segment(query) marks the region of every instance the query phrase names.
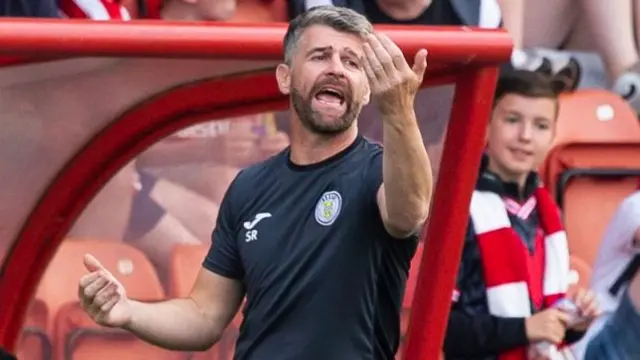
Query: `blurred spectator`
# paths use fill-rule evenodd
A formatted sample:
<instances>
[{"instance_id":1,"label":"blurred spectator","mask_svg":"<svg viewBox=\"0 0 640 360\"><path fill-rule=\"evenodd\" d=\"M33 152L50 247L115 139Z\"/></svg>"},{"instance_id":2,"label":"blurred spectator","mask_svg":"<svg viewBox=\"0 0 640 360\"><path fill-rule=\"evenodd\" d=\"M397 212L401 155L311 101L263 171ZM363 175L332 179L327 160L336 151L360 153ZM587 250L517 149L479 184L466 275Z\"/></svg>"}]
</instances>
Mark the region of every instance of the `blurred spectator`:
<instances>
[{"instance_id":1,"label":"blurred spectator","mask_svg":"<svg viewBox=\"0 0 640 360\"><path fill-rule=\"evenodd\" d=\"M130 20L131 17L127 9L121 5L119 1L107 0L58 0L58 3L60 10L64 17L71 18L89 19L96 20Z\"/></svg>"},{"instance_id":2,"label":"blurred spectator","mask_svg":"<svg viewBox=\"0 0 640 360\"><path fill-rule=\"evenodd\" d=\"M119 171L95 196L84 211L80 215L69 232L67 236L71 238L96 238L107 241L121 241L124 237L125 231L130 219L133 196L136 190L137 178L133 165L129 164Z\"/></svg>"},{"instance_id":3,"label":"blurred spectator","mask_svg":"<svg viewBox=\"0 0 640 360\"><path fill-rule=\"evenodd\" d=\"M314 6L330 4L351 8L365 15L372 23L396 24L437 25L464 25L494 28L498 27L500 23L500 12L495 0L481 0L475 1L459 0L335 0L291 0L289 7L289 14L290 18Z\"/></svg>"},{"instance_id":4,"label":"blurred spectator","mask_svg":"<svg viewBox=\"0 0 640 360\"><path fill-rule=\"evenodd\" d=\"M571 59L568 54L564 54L533 50L539 48L573 50L597 52L604 62L610 86L618 93L629 101L636 110L640 109L640 67L637 41L640 30L636 23L640 18L640 6L630 0L603 1L599 0L542 0L534 1L514 0L502 0L507 6L503 6L502 10L505 26L514 37L516 49L526 51L518 55L514 65L527 68L534 62L536 67L545 59L552 62L552 67L556 70L566 67ZM577 85L584 71L574 68L571 75Z\"/></svg>"},{"instance_id":5,"label":"blurred spectator","mask_svg":"<svg viewBox=\"0 0 640 360\"><path fill-rule=\"evenodd\" d=\"M577 359L583 359L590 341L605 328L609 325L622 342L634 342L638 345L634 354L629 353L624 356L612 356L615 352L603 357L609 360L621 360L635 358L640 355L640 325L632 325L640 323L640 316L635 317L639 319L633 322L633 316L629 317L632 312L622 309L626 314L627 319L615 316L616 309L622 306L630 307L628 304L620 305L627 300L625 290L630 281L640 268L640 191L636 191L623 200L616 211L605 232L592 274L592 287L598 294L604 315L596 321L583 340L572 347ZM606 343L597 346L613 347L624 349L632 344L617 346L608 339L609 335L598 341ZM640 298L633 300L640 304ZM640 279L636 282L640 284Z\"/></svg>"},{"instance_id":6,"label":"blurred spectator","mask_svg":"<svg viewBox=\"0 0 640 360\"><path fill-rule=\"evenodd\" d=\"M237 0L165 0L160 11L162 20L184 20L188 21L209 20L227 20L232 17L236 9L237 4Z\"/></svg>"},{"instance_id":7,"label":"blurred spectator","mask_svg":"<svg viewBox=\"0 0 640 360\"><path fill-rule=\"evenodd\" d=\"M53 18L61 17L56 4L56 0L2 0L0 3L0 16L9 17L30 17Z\"/></svg>"},{"instance_id":8,"label":"blurred spectator","mask_svg":"<svg viewBox=\"0 0 640 360\"><path fill-rule=\"evenodd\" d=\"M586 354L585 360L630 360L640 358L640 335L639 331L640 327L640 271L636 269L636 273L630 281L630 285L621 298L620 303L614 314L607 321L600 333L589 343Z\"/></svg>"},{"instance_id":9,"label":"blurred spectator","mask_svg":"<svg viewBox=\"0 0 640 360\"><path fill-rule=\"evenodd\" d=\"M230 183L241 169L276 154L288 146L289 140L286 134L277 130L272 114L258 114L234 119L214 121L193 126L177 133L151 147L137 158L136 167L140 174L141 189L136 196L125 240L144 251L157 267L161 277L165 274L173 245L179 243L197 244L209 242L212 229L217 217L218 207Z\"/></svg>"},{"instance_id":10,"label":"blurred spectator","mask_svg":"<svg viewBox=\"0 0 640 360\"><path fill-rule=\"evenodd\" d=\"M65 16L71 18L86 18L96 20L129 20L133 18L160 19L178 21L221 20L226 20L233 16L236 9L236 0L119 0L58 0L60 9Z\"/></svg>"}]
</instances>

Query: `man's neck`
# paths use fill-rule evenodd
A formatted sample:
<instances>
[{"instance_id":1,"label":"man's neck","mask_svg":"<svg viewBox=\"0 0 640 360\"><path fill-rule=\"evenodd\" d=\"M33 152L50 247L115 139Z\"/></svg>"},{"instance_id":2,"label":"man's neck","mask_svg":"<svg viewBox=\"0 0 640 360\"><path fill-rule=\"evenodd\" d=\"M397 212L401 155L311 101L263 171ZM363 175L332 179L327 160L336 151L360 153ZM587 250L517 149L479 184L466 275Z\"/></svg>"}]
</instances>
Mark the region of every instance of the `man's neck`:
<instances>
[{"instance_id":1,"label":"man's neck","mask_svg":"<svg viewBox=\"0 0 640 360\"><path fill-rule=\"evenodd\" d=\"M292 119L290 160L297 165L308 165L321 162L339 153L349 147L355 141L358 131L355 125L343 133L332 136L325 136L312 133L301 125L297 119Z\"/></svg>"},{"instance_id":2,"label":"man's neck","mask_svg":"<svg viewBox=\"0 0 640 360\"><path fill-rule=\"evenodd\" d=\"M431 4L433 0L407 0L403 1L393 0L376 0L378 6L381 11L395 20L404 21L413 20L419 17Z\"/></svg>"}]
</instances>

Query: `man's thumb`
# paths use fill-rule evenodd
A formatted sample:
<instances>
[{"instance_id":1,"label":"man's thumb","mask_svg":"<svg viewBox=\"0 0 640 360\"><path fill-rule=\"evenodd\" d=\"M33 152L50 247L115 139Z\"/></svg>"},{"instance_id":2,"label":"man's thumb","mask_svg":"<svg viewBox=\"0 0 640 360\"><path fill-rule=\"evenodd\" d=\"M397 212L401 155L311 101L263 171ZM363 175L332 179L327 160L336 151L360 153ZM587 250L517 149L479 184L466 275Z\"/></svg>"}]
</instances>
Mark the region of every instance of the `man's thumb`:
<instances>
[{"instance_id":1,"label":"man's thumb","mask_svg":"<svg viewBox=\"0 0 640 360\"><path fill-rule=\"evenodd\" d=\"M85 268L91 272L92 272L104 269L103 265L99 262L96 258L89 254L85 254L84 258L84 262Z\"/></svg>"},{"instance_id":2,"label":"man's thumb","mask_svg":"<svg viewBox=\"0 0 640 360\"><path fill-rule=\"evenodd\" d=\"M416 55L414 61L414 63L412 69L420 78L422 80L424 76L427 66L427 59L428 51L425 49L421 49Z\"/></svg>"}]
</instances>

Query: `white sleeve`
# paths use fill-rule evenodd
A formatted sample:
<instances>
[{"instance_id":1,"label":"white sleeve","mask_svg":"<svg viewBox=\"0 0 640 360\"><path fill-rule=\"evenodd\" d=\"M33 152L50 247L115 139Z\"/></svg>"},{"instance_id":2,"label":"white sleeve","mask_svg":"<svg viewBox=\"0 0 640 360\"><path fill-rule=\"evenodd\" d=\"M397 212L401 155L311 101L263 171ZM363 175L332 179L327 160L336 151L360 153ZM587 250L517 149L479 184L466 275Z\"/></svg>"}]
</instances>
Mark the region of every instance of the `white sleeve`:
<instances>
[{"instance_id":1,"label":"white sleeve","mask_svg":"<svg viewBox=\"0 0 640 360\"><path fill-rule=\"evenodd\" d=\"M610 223L605 232L604 237L602 242L602 246L613 246L626 253L636 253L640 252L640 247L636 246L635 236L640 226L640 191L636 191L631 195L624 199L616 211Z\"/></svg>"}]
</instances>

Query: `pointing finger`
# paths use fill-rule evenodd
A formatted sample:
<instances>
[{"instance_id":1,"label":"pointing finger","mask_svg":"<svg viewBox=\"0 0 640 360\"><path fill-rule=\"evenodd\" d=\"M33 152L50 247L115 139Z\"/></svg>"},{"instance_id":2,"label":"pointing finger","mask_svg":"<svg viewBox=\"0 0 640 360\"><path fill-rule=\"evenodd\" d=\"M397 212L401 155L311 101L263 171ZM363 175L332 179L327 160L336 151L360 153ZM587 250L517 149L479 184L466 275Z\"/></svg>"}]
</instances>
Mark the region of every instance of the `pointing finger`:
<instances>
[{"instance_id":1,"label":"pointing finger","mask_svg":"<svg viewBox=\"0 0 640 360\"><path fill-rule=\"evenodd\" d=\"M385 48L387 52L390 56L393 63L396 69L403 72L410 70L404 55L400 48L385 34L379 33L377 36L380 43Z\"/></svg>"},{"instance_id":2,"label":"pointing finger","mask_svg":"<svg viewBox=\"0 0 640 360\"><path fill-rule=\"evenodd\" d=\"M86 287L85 286L84 292L84 296L87 298L91 299L95 297L97 293L109 285L109 280L103 277L100 277L95 281Z\"/></svg>"},{"instance_id":3,"label":"pointing finger","mask_svg":"<svg viewBox=\"0 0 640 360\"><path fill-rule=\"evenodd\" d=\"M375 54L369 43L365 43L364 46L365 57L364 62L371 70L366 74L372 73L372 77L369 78L370 82L373 80L383 80L387 78L385 71L382 65Z\"/></svg>"},{"instance_id":4,"label":"pointing finger","mask_svg":"<svg viewBox=\"0 0 640 360\"><path fill-rule=\"evenodd\" d=\"M112 296L110 297L108 301L107 301L100 307L100 311L104 313L108 312L117 304L120 299L120 294L116 293Z\"/></svg>"},{"instance_id":5,"label":"pointing finger","mask_svg":"<svg viewBox=\"0 0 640 360\"><path fill-rule=\"evenodd\" d=\"M117 291L117 286L114 284L110 284L107 286L102 288L96 295L94 299L94 305L98 308L100 308L114 296L116 295Z\"/></svg>"},{"instance_id":6,"label":"pointing finger","mask_svg":"<svg viewBox=\"0 0 640 360\"><path fill-rule=\"evenodd\" d=\"M92 283L96 280L101 277L100 273L98 272L93 272L88 274L87 274L82 277L79 282L79 286L82 290L83 289L87 286Z\"/></svg>"},{"instance_id":7,"label":"pointing finger","mask_svg":"<svg viewBox=\"0 0 640 360\"><path fill-rule=\"evenodd\" d=\"M367 38L368 43L373 51L375 57L381 65L382 68L388 77L395 73L397 70L388 51L386 49L381 43L376 35L370 34Z\"/></svg>"}]
</instances>

